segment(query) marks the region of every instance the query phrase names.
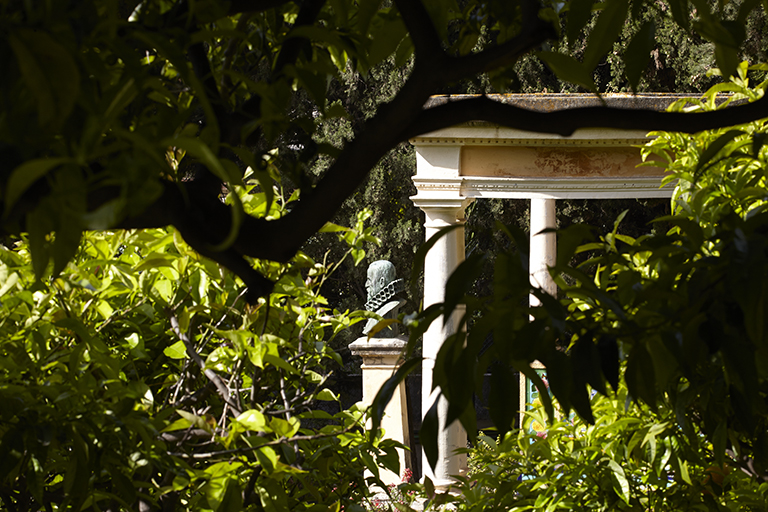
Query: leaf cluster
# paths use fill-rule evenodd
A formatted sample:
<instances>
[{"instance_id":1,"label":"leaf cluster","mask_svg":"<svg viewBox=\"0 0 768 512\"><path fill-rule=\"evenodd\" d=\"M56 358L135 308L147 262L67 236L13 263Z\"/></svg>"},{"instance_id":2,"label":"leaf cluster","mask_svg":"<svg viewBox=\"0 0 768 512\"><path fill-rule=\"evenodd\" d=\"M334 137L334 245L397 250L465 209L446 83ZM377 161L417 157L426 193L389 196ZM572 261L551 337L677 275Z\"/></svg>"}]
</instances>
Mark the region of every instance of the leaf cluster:
<instances>
[{"instance_id":1,"label":"leaf cluster","mask_svg":"<svg viewBox=\"0 0 768 512\"><path fill-rule=\"evenodd\" d=\"M497 439L481 434L475 447L469 451L470 473L458 481L459 496L454 505L460 510L646 510L670 511L685 510L764 510L768 485L734 468L735 462L730 459L715 461L711 446L701 432L687 437L676 423L674 409L668 401L650 409L632 402L623 384L611 398L597 394L591 399L596 421L591 425L572 415L546 424L543 409L533 409L527 413L524 429L512 431ZM534 420L548 425L544 431L534 432L529 427Z\"/></svg>"}]
</instances>

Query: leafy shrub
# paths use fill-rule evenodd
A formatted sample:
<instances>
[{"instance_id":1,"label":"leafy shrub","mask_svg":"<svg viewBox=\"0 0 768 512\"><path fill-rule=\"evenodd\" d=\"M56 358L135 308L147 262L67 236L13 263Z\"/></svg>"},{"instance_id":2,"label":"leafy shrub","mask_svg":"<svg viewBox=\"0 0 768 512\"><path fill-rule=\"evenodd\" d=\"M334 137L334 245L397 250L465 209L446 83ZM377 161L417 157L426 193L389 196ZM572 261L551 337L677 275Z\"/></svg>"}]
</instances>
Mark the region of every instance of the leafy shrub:
<instances>
[{"instance_id":1,"label":"leafy shrub","mask_svg":"<svg viewBox=\"0 0 768 512\"><path fill-rule=\"evenodd\" d=\"M597 395L591 400L596 422L590 425L577 416L549 424L544 436L527 429L510 431L498 442L485 435L479 436L478 446L469 452L473 469L468 477L460 480L461 498L456 501L459 510L647 510L660 511L695 510L765 510L768 502L768 484L738 469L736 460L728 459L722 463L716 462L711 445L699 431L691 439L677 424L674 410L667 402L653 409L634 403L623 386L611 397ZM535 421L545 423L544 410L540 408L527 413L526 426Z\"/></svg>"},{"instance_id":2,"label":"leafy shrub","mask_svg":"<svg viewBox=\"0 0 768 512\"><path fill-rule=\"evenodd\" d=\"M316 262L300 253L287 265L256 263L277 282L273 295L252 307L245 304L243 284L216 264L195 254L173 230L156 230L86 233L75 257L59 275L53 275L45 260L31 260L27 238L0 247L0 438L0 498L3 510L192 510L201 511L358 509L368 491L362 470L379 466L398 468L394 442L371 438L364 428L365 410L357 406L343 411L328 383L341 360L327 342L366 314L334 311L319 291L339 262ZM257 189L237 190L246 213L259 209L274 217L282 214L285 203L276 189L273 202ZM362 260L365 242L375 241L361 215L355 228L327 226L348 243L347 255Z\"/></svg>"}]
</instances>

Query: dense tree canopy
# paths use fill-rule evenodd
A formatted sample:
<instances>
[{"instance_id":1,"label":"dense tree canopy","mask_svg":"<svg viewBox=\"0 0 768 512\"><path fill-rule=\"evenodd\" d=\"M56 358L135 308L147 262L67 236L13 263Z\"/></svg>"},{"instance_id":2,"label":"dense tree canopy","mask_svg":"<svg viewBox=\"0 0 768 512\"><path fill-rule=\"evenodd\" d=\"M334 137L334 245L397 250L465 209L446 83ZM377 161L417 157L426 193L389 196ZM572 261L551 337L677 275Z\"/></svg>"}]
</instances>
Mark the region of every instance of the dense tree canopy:
<instances>
[{"instance_id":1,"label":"dense tree canopy","mask_svg":"<svg viewBox=\"0 0 768 512\"><path fill-rule=\"evenodd\" d=\"M270 291L272 282L253 269L244 257L286 261L330 218L381 157L402 140L437 128L476 119L534 130L567 134L584 125L693 131L751 120L765 115L763 103L695 116L641 112L629 116L604 108L541 115L498 104L483 96L424 110L428 95L485 72L499 84L520 58L563 38L568 43L561 52L541 51L537 53L560 77L594 91L592 70L605 59L627 19L642 20L652 11L711 41L719 66L729 75L735 71L747 16L758 7L756 2L743 2L737 11L705 2L673 2L661 9L654 3L613 0L605 3L459 2L440 0L386 4L346 1L116 2L61 2L36 5L10 0L2 3L2 116L0 124L2 227L5 232L28 231L38 276L45 275L50 260L56 275L73 255L83 229L176 227L191 247L232 269L248 285L250 301ZM349 115L332 97L329 85L350 69L364 74L390 57L397 66L414 59L407 81L341 144L324 144L317 128L330 118ZM224 204L220 197L250 182L258 182L266 192L278 176L290 177L300 198L293 210L278 218L244 214L235 193ZM622 56L629 85L637 86L652 48L654 23L645 21L638 26ZM590 18L593 7L600 12L583 49L571 48ZM331 159L327 170L315 180L307 169L318 158Z\"/></svg>"}]
</instances>

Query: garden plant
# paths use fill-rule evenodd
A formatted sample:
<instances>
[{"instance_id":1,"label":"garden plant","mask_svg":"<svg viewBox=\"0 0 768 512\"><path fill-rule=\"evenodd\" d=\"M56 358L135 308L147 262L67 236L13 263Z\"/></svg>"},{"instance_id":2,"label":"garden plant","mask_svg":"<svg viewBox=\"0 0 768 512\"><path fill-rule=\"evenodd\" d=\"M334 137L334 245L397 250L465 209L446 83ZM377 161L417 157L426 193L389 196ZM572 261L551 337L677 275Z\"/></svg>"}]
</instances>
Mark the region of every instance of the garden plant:
<instances>
[{"instance_id":1,"label":"garden plant","mask_svg":"<svg viewBox=\"0 0 768 512\"><path fill-rule=\"evenodd\" d=\"M269 264L261 268L277 282L268 301L252 307L243 300L243 284L219 265L192 252L174 229L85 233L73 258L54 277L51 266L36 270L26 237L0 249L0 418L0 510L191 510L200 511L361 509L375 476L364 479L364 468L377 475L379 466L399 471L394 442L373 438L365 428L365 410L360 404L344 410L329 384L342 359L328 344L336 334L371 314L334 311L321 294L322 285L342 261L314 261L300 253L287 264ZM363 223L369 212L362 213L353 229L328 224L325 236L342 238L348 245L347 256L360 263L365 254L364 245L377 240ZM267 208L266 216L281 216L286 206L278 188L271 203L252 185L234 192L247 212Z\"/></svg>"}]
</instances>

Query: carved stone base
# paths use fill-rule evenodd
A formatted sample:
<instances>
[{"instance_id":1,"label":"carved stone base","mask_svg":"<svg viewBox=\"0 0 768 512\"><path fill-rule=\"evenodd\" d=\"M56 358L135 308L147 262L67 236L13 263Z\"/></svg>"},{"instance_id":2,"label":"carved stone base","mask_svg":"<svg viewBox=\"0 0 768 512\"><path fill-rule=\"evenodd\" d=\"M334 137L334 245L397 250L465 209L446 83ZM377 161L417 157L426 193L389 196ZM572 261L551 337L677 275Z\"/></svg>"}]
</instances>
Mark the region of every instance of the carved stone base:
<instances>
[{"instance_id":1,"label":"carved stone base","mask_svg":"<svg viewBox=\"0 0 768 512\"><path fill-rule=\"evenodd\" d=\"M364 360L361 367L363 378L363 402L370 405L384 382L392 376L402 361L401 354L408 340L404 337L392 338L372 338L362 337L349 345L352 354L361 356ZM408 415L405 384L401 383L386 408L381 425L384 430L386 438L395 440L409 447ZM402 475L396 475L389 471L380 471L381 480L387 485L401 483ZM401 474L407 468L412 469L411 452L406 450L399 450L400 458Z\"/></svg>"}]
</instances>

